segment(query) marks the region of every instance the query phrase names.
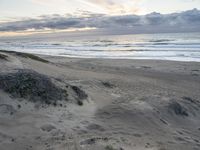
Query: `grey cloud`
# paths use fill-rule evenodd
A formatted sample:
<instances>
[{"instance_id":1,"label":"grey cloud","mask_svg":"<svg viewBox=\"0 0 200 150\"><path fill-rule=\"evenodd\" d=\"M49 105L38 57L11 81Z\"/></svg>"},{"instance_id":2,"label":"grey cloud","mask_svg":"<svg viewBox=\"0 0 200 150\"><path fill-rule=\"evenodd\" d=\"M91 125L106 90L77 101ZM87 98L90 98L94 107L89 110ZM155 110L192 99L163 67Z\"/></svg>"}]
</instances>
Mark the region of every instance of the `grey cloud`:
<instances>
[{"instance_id":1,"label":"grey cloud","mask_svg":"<svg viewBox=\"0 0 200 150\"><path fill-rule=\"evenodd\" d=\"M80 19L73 18L69 19L67 19L64 17L59 16L59 17L54 18L50 17L49 19L49 17L41 19L28 19L28 20L12 22L8 23L0 24L0 31L22 31L30 29L35 29L37 30L46 28L55 29L64 29L72 27L74 27L78 26L79 23L80 25Z\"/></svg>"},{"instance_id":2,"label":"grey cloud","mask_svg":"<svg viewBox=\"0 0 200 150\"><path fill-rule=\"evenodd\" d=\"M56 29L82 28L87 27L94 27L98 30L106 30L114 32L121 30L120 32L159 32L165 32L188 31L200 31L200 11L196 9L191 10L179 13L165 14L165 15L158 13L153 13L141 16L134 15L112 16L108 16L101 14L89 14L85 17L79 17L54 15L48 16L40 16L39 19L29 19L12 22L4 23L0 23L0 31L24 31L30 29L40 30L45 28Z\"/></svg>"}]
</instances>

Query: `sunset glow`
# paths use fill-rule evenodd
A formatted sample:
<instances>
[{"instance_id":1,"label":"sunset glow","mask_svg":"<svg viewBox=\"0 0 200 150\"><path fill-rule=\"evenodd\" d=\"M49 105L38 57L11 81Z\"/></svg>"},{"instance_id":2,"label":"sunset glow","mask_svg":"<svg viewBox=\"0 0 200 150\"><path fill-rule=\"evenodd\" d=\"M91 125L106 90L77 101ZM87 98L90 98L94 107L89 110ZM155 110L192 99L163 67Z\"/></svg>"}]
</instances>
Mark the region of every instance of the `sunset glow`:
<instances>
[{"instance_id":1,"label":"sunset glow","mask_svg":"<svg viewBox=\"0 0 200 150\"><path fill-rule=\"evenodd\" d=\"M169 14L177 12L179 13L188 10L195 9L193 8L200 9L200 0L170 0L166 1L156 0L95 0L75 0L71 1L65 0L0 0L0 36L25 35L40 33L66 31L82 31L82 29L93 29L104 28L106 21L102 21L103 19L106 20L110 17L115 16L145 15L153 12L157 12L163 14ZM92 21L98 22L103 25L94 25ZM77 22L82 22L78 25ZM90 19L93 18L93 21ZM48 27L48 31L46 30Z\"/></svg>"}]
</instances>

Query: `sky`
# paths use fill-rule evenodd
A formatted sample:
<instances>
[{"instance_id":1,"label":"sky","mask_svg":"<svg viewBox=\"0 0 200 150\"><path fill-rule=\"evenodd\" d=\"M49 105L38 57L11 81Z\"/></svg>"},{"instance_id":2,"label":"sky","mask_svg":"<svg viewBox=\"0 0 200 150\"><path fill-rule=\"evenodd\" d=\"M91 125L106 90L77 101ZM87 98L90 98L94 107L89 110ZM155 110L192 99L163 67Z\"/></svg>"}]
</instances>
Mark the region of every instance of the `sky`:
<instances>
[{"instance_id":1,"label":"sky","mask_svg":"<svg viewBox=\"0 0 200 150\"><path fill-rule=\"evenodd\" d=\"M15 35L20 35L36 33L56 32L73 31L92 30L99 29L103 30L110 29L112 25L118 30L123 26L129 30L143 30L137 27L138 24L147 27L147 25L152 28L152 26L162 25L163 29L168 27L169 25L178 24L190 25L194 29L198 24L200 4L200 0L132 0L0 0L0 36ZM152 18L160 23L156 24L150 24ZM187 11L192 14L186 14L189 16L181 16L188 10L194 10L192 11ZM197 24L191 24L191 22L186 22L192 20L192 18L196 18L195 23ZM180 18L177 16L176 20L173 18L175 14L179 12ZM100 23L98 24L94 24L93 21ZM162 22L157 21L161 18ZM160 14L153 13L151 12L157 12ZM122 22L117 21L119 18ZM161 26L159 26L159 30L161 30ZM172 14L171 19L169 14ZM120 29L124 31L126 29ZM186 18L188 20L183 20Z\"/></svg>"}]
</instances>

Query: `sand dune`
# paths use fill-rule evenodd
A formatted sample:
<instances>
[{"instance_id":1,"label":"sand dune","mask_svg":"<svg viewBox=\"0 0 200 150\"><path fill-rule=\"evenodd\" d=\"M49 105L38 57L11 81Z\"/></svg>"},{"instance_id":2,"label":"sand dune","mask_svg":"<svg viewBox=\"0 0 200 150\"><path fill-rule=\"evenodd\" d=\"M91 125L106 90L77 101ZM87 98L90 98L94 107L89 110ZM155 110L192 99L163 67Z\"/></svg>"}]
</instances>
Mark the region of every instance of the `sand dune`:
<instances>
[{"instance_id":1,"label":"sand dune","mask_svg":"<svg viewBox=\"0 0 200 150\"><path fill-rule=\"evenodd\" d=\"M0 54L0 76L0 150L191 150L200 150L200 63L196 62L181 62L150 60L118 60L96 59L84 59L46 56L38 56L2 51Z\"/></svg>"}]
</instances>

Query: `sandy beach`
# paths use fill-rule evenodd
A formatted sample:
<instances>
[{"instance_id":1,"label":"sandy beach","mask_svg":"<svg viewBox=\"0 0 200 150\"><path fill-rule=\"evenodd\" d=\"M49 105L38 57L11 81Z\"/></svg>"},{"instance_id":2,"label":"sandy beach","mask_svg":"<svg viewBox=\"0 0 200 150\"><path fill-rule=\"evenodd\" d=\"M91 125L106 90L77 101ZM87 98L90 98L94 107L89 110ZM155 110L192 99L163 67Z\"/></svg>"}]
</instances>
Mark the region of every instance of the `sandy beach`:
<instances>
[{"instance_id":1,"label":"sandy beach","mask_svg":"<svg viewBox=\"0 0 200 150\"><path fill-rule=\"evenodd\" d=\"M106 59L88 59L46 56L36 56L22 53L8 52L0 51L0 150L200 150L200 62L194 62L162 61L158 60L128 60Z\"/></svg>"}]
</instances>

